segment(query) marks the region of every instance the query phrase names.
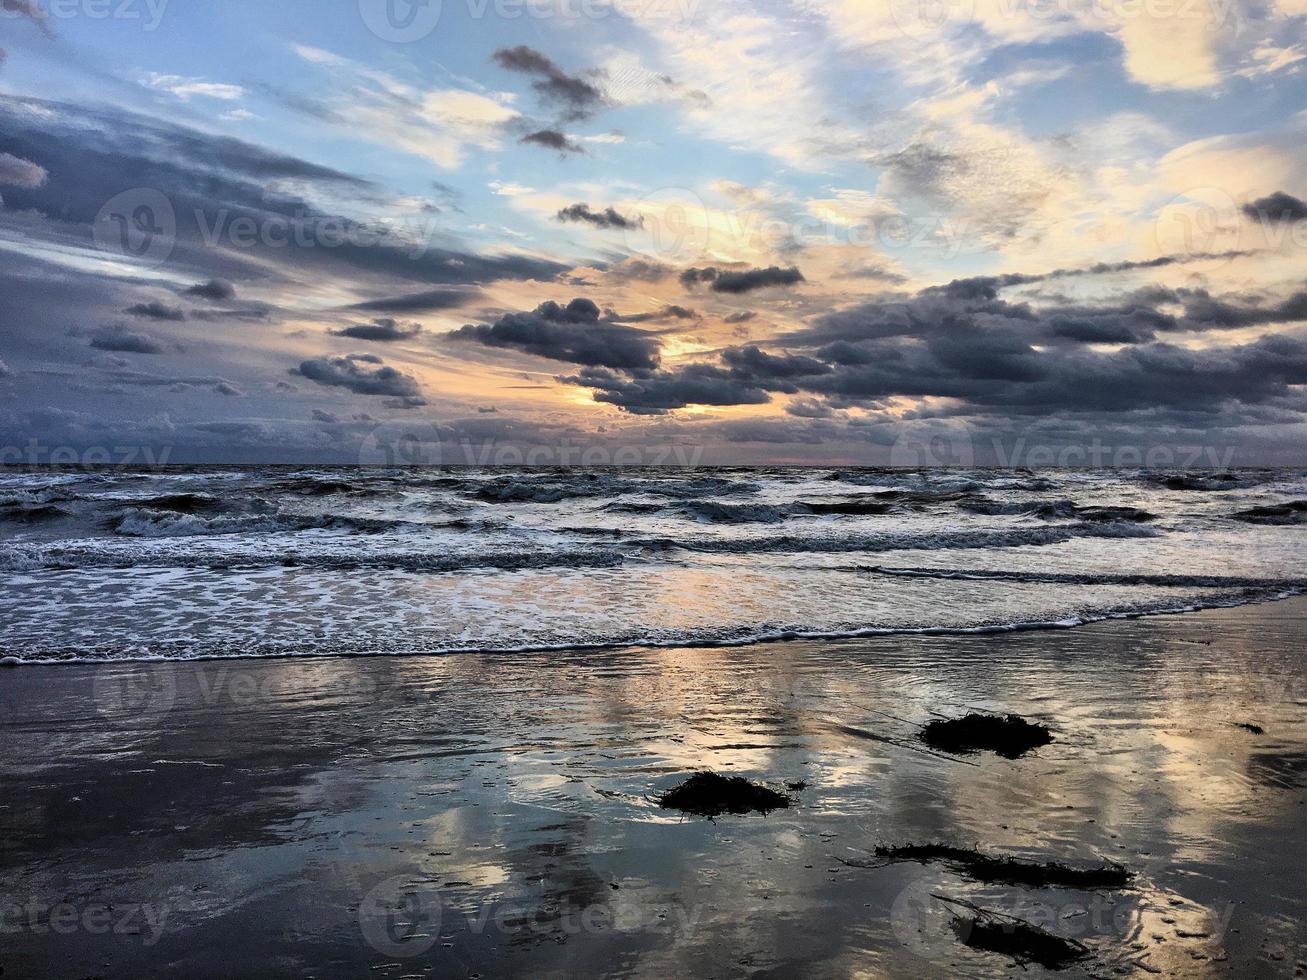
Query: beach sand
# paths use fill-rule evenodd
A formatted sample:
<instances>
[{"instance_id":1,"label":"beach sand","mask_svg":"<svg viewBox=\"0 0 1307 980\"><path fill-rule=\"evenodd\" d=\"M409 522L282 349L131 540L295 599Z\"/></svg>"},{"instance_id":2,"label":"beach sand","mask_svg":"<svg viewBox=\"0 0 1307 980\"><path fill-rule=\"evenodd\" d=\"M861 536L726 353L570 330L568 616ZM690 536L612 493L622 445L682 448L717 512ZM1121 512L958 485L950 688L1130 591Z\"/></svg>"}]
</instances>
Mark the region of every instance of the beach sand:
<instances>
[{"instance_id":1,"label":"beach sand","mask_svg":"<svg viewBox=\"0 0 1307 980\"><path fill-rule=\"evenodd\" d=\"M24 667L0 672L0 931L0 968L10 977L281 976L995 976L1013 973L1014 960L960 943L941 895L1017 916L1086 943L1093 956L1059 975L1293 975L1307 956L1306 598L1282 602L1049 631L969 636L898 636L729 648ZM946 865L905 862L863 868L876 844L941 842L1036 860L1122 864L1135 874L1126 890L1097 892L975 883ZM920 724L977 709L1018 713L1051 726L1056 741L1020 759L932 754L918 739ZM747 776L778 789L803 780L790 809L710 820L662 810L651 799L700 768Z\"/></svg>"}]
</instances>

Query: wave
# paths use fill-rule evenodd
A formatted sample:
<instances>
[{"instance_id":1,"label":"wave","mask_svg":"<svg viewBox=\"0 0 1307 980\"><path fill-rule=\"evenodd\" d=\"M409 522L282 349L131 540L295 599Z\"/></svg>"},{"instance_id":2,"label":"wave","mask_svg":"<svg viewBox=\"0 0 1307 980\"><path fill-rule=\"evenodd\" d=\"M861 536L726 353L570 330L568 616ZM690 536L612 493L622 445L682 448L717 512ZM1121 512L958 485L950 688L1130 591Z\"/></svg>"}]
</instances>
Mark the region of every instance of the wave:
<instances>
[{"instance_id":1,"label":"wave","mask_svg":"<svg viewBox=\"0 0 1307 980\"><path fill-rule=\"evenodd\" d=\"M628 560L628 556L611 549L571 549L530 552L518 549L495 552L479 549L461 553L447 550L439 553L411 551L359 552L313 552L296 549L270 550L255 552L202 552L193 548L127 551L84 545L15 546L0 552L0 570L22 572L53 570L168 568L216 570L257 569L280 567L344 571L365 570L387 570L440 573L484 569L511 571L556 567L573 568L597 568L618 566Z\"/></svg>"},{"instance_id":2,"label":"wave","mask_svg":"<svg viewBox=\"0 0 1307 980\"><path fill-rule=\"evenodd\" d=\"M1307 579L1262 578L1237 576L1131 573L1069 573L988 569L964 569L876 566L858 567L859 574L877 574L893 577L1012 582L1017 583L1098 586L1146 586L1176 588L1281 590L1307 589Z\"/></svg>"},{"instance_id":3,"label":"wave","mask_svg":"<svg viewBox=\"0 0 1307 980\"><path fill-rule=\"evenodd\" d=\"M668 538L645 538L632 541L633 545L653 550L682 550L702 552L743 554L784 552L799 553L841 553L907 550L935 550L1004 548L1060 544L1081 537L1114 538L1141 538L1158 536L1155 530L1134 525L1081 523L1045 527L985 530L924 531L920 532L887 531L869 535L823 536L777 535L766 537L709 539L691 541Z\"/></svg>"},{"instance_id":4,"label":"wave","mask_svg":"<svg viewBox=\"0 0 1307 980\"><path fill-rule=\"evenodd\" d=\"M44 503L42 504L8 504L0 505L0 519L17 523L42 523L74 516L70 512L53 504Z\"/></svg>"},{"instance_id":5,"label":"wave","mask_svg":"<svg viewBox=\"0 0 1307 980\"><path fill-rule=\"evenodd\" d=\"M997 501L986 498L972 498L960 502L958 506L963 510L988 516L1026 516L1044 519L1077 519L1096 522L1123 522L1142 523L1157 520L1155 515L1143 509L1123 506L1082 506L1071 500L1035 501Z\"/></svg>"},{"instance_id":6,"label":"wave","mask_svg":"<svg viewBox=\"0 0 1307 980\"><path fill-rule=\"evenodd\" d=\"M759 484L714 477L701 477L685 479L627 479L592 473L561 479L508 477L480 483L468 489L471 495L482 501L499 504L524 503L555 503L570 499L640 495L668 497L707 497L755 493L760 489Z\"/></svg>"},{"instance_id":7,"label":"wave","mask_svg":"<svg viewBox=\"0 0 1307 980\"><path fill-rule=\"evenodd\" d=\"M643 632L638 630L603 638L585 638L551 643L453 644L396 645L381 649L371 637L352 647L337 637L311 637L294 641L218 644L195 648L184 641L162 642L156 641L124 647L83 648L52 655L48 643L29 651L10 645L0 648L0 666L56 666L69 664L212 660L217 659L283 659L295 657L328 657L439 656L473 654L523 654L639 648L731 648L774 642L851 640L881 636L976 636L1069 629L1108 621L1184 614L1208 609L1227 608L1279 600L1303 593L1307 588L1297 587L1234 595L1219 593L1176 599L1118 604L1080 610L1057 619L1026 619L958 625L871 625L842 628L819 628L795 624L769 623L723 629Z\"/></svg>"},{"instance_id":8,"label":"wave","mask_svg":"<svg viewBox=\"0 0 1307 980\"><path fill-rule=\"evenodd\" d=\"M1257 506L1231 515L1233 519L1254 524L1284 526L1307 524L1307 500L1296 500L1281 504Z\"/></svg>"}]
</instances>

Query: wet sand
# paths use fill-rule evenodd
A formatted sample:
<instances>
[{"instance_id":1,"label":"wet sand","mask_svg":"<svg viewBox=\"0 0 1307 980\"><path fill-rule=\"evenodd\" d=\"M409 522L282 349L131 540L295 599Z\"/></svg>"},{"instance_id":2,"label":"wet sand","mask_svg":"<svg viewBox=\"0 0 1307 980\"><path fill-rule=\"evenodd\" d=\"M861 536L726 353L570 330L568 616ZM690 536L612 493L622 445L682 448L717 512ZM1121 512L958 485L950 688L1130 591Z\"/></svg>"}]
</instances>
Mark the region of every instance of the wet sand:
<instances>
[{"instance_id":1,"label":"wet sand","mask_svg":"<svg viewBox=\"0 0 1307 980\"><path fill-rule=\"evenodd\" d=\"M1058 975L1293 976L1307 956L1307 719L1307 598L1263 605L1014 635L884 637L732 648L27 667L0 672L0 968L10 977L279 976L999 976L1014 972L1013 960L961 945L939 894L1014 915L1085 942L1094 956ZM905 862L865 868L876 844L944 843L1040 861L1119 862L1135 873L1128 889L1096 892L974 883L944 865ZM920 724L975 709L1018 713L1052 726L1056 741L1021 759L933 755L917 739ZM769 783L806 782L790 809L707 821L660 810L651 798L702 767Z\"/></svg>"}]
</instances>

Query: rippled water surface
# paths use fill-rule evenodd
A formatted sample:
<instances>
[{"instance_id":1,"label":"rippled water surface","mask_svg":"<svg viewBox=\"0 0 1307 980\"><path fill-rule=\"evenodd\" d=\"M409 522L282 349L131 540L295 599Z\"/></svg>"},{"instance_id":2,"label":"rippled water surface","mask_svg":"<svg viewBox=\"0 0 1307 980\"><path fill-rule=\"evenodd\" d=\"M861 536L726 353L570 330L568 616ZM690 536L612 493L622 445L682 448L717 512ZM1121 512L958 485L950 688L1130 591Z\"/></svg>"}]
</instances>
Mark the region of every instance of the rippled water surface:
<instances>
[{"instance_id":1,"label":"rippled water surface","mask_svg":"<svg viewBox=\"0 0 1307 980\"><path fill-rule=\"evenodd\" d=\"M0 655L27 662L295 654L363 654L568 648L582 646L730 644L797 635L817 637L893 631L1010 629L1259 600L1294 593L1307 582L1307 472L1282 470L1194 471L709 469L617 470L423 470L268 467L0 474Z\"/></svg>"},{"instance_id":2,"label":"rippled water surface","mask_svg":"<svg viewBox=\"0 0 1307 980\"><path fill-rule=\"evenodd\" d=\"M1019 917L1084 943L1092 956L1059 976L1283 977L1307 960L1307 721L1303 661L1307 598L1054 631L955 636L884 636L705 649L642 648L437 656L96 664L0 671L0 828L0 911L6 930L0 958L6 977L670 977L986 977L1047 975L958 942L944 898ZM946 865L876 862L875 846L935 842L1034 861L1118 862L1132 875L1126 888L1097 891L982 883ZM974 709L1017 712L1050 726L1054 742L1021 759L931 754L918 738L921 724ZM652 798L703 767L794 790L790 809L711 821L660 810ZM91 921L125 927L93 933ZM63 915L74 928L50 932Z\"/></svg>"}]
</instances>

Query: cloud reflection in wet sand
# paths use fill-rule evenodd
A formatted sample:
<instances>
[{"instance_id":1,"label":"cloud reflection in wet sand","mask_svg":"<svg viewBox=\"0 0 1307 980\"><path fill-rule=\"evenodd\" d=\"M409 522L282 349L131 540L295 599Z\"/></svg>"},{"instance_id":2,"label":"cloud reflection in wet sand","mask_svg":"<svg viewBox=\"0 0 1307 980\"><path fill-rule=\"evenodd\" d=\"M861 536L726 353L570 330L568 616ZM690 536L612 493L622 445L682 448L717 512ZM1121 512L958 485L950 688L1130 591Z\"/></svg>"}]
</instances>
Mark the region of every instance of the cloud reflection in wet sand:
<instances>
[{"instance_id":1,"label":"cloud reflection in wet sand","mask_svg":"<svg viewBox=\"0 0 1307 980\"><path fill-rule=\"evenodd\" d=\"M1284 972L1303 942L1300 840L1307 732L1301 720L1303 600L1282 603L1062 631L986 637L896 637L707 650L635 650L563 654L136 664L11 671L1 691L7 728L4 876L10 886L5 966L59 976L104 969L139 973L166 961L194 977L244 971L497 974L809 972L814 975L1007 974L1011 961L959 945L935 893L974 902L1086 941L1098 970L1152 969L1175 975ZM1101 894L971 883L943 866L902 863L871 870L843 865L879 844L933 841L1037 860L1119 861L1137 874L1129 889ZM976 708L1019 712L1052 725L1057 741L1022 760L939 758L915 741L917 724ZM655 807L651 795L705 766L773 784L804 779L797 807L758 818L684 819ZM49 927L56 905L165 908L164 931L100 935L79 927L53 940L9 907L19 902ZM1245 720L1265 727L1261 737L1234 726Z\"/></svg>"}]
</instances>

